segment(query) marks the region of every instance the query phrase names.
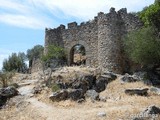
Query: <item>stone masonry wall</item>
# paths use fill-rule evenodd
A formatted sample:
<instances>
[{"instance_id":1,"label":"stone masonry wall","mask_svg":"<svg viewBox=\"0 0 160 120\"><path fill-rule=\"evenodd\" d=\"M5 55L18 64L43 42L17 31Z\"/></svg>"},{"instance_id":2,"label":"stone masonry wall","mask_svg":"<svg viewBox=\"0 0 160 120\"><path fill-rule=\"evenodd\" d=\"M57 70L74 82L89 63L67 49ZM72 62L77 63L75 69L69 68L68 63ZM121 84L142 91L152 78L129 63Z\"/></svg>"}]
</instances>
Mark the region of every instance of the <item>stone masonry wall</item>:
<instances>
[{"instance_id":1,"label":"stone masonry wall","mask_svg":"<svg viewBox=\"0 0 160 120\"><path fill-rule=\"evenodd\" d=\"M57 44L64 47L67 54L68 64L69 66L71 63L71 51L74 46L78 44L80 44L84 46L86 54L86 65L88 66L97 67L98 65L98 33L97 18L94 19L94 20L86 22L87 23L82 23L79 25L78 26L76 22L70 23L69 22L68 27L66 30L65 27L62 28L63 25L62 25L56 29L46 29L45 42L45 54L47 51L47 46L50 44Z\"/></svg>"},{"instance_id":2,"label":"stone masonry wall","mask_svg":"<svg viewBox=\"0 0 160 120\"><path fill-rule=\"evenodd\" d=\"M43 66L41 61L39 60L41 59L34 59L32 63L31 73L37 72L43 70Z\"/></svg>"},{"instance_id":3,"label":"stone masonry wall","mask_svg":"<svg viewBox=\"0 0 160 120\"><path fill-rule=\"evenodd\" d=\"M82 23L81 25L77 26L76 22L74 27L70 27L69 25L68 29L64 30L62 36L63 36L64 48L66 49L68 57L68 63L71 63L71 51L74 45L75 46L76 44L80 44L84 46L86 54L86 65L88 66L92 66L97 67L98 65L98 47L97 48L98 42L98 38L97 19L94 20L86 23Z\"/></svg>"},{"instance_id":4,"label":"stone masonry wall","mask_svg":"<svg viewBox=\"0 0 160 120\"><path fill-rule=\"evenodd\" d=\"M123 8L117 12L116 12L114 8L111 8L109 13L105 14L101 12L91 21L86 22L79 25L78 26L76 22L69 23L67 28L66 29L64 25L60 25L58 28L52 29L46 29L45 34L45 54L47 51L47 46L51 44L57 44L65 48L66 54L67 52L68 65L70 65L71 61L71 53L72 49L75 45L80 44L84 46L86 51L86 65L88 66L101 68L103 70L107 70L119 73L122 73L124 70L126 65L125 62L126 57L123 53L123 45L122 47L123 42L122 39L125 34L129 32L142 26L142 24L139 19L135 15L127 13L127 9Z\"/></svg>"},{"instance_id":5,"label":"stone masonry wall","mask_svg":"<svg viewBox=\"0 0 160 120\"><path fill-rule=\"evenodd\" d=\"M108 14L100 13L99 12L98 19L98 49L99 57L98 55L99 61L99 65L102 70L106 70L113 71L118 73L122 71L123 71L122 64L121 46L121 36L120 34L121 20L118 15L115 11L113 7Z\"/></svg>"}]
</instances>

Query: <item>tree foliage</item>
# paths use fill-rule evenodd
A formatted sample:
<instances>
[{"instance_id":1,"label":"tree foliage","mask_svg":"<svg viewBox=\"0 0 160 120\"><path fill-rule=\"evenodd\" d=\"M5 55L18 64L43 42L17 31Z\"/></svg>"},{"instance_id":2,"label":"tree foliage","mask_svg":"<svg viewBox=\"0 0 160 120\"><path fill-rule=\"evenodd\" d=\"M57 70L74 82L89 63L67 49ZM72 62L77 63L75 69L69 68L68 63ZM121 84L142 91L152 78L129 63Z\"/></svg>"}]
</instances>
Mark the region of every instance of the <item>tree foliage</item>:
<instances>
[{"instance_id":1,"label":"tree foliage","mask_svg":"<svg viewBox=\"0 0 160 120\"><path fill-rule=\"evenodd\" d=\"M42 60L45 62L52 59L57 59L58 61L58 59L62 60L65 59L65 55L66 57L65 53L64 48L61 47L56 45L49 45L48 47L48 51L46 55L43 55Z\"/></svg>"},{"instance_id":2,"label":"tree foliage","mask_svg":"<svg viewBox=\"0 0 160 120\"><path fill-rule=\"evenodd\" d=\"M139 13L139 17L141 18L145 25L146 26L153 26L157 28L159 32L160 30L160 0L155 0L154 4L150 5L151 6L146 7Z\"/></svg>"},{"instance_id":3,"label":"tree foliage","mask_svg":"<svg viewBox=\"0 0 160 120\"><path fill-rule=\"evenodd\" d=\"M37 45L35 46L31 49L28 49L27 52L27 57L29 61L33 60L34 59L41 58L41 57L43 53L44 47L41 45Z\"/></svg>"},{"instance_id":4,"label":"tree foliage","mask_svg":"<svg viewBox=\"0 0 160 120\"><path fill-rule=\"evenodd\" d=\"M26 58L25 54L22 52L17 53L19 54L15 53L11 53L13 54L7 58L9 59L4 59L3 64L3 69L2 67L3 71L14 71L21 72L25 72L27 68L27 66L25 62Z\"/></svg>"},{"instance_id":5,"label":"tree foliage","mask_svg":"<svg viewBox=\"0 0 160 120\"><path fill-rule=\"evenodd\" d=\"M143 28L133 32L129 33L124 40L125 48L125 50L131 60L135 62L145 66L151 64L149 65L159 64L160 62L160 40L155 34L155 29L152 27L145 27Z\"/></svg>"}]
</instances>

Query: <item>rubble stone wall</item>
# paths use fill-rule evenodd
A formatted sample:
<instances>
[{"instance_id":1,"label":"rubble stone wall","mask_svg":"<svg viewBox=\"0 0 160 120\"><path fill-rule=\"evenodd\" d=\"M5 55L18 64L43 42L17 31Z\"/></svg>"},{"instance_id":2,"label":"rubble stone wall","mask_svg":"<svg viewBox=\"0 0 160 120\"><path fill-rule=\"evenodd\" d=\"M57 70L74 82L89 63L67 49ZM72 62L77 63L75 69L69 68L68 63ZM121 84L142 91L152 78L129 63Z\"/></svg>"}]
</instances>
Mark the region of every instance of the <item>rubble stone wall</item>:
<instances>
[{"instance_id":1,"label":"rubble stone wall","mask_svg":"<svg viewBox=\"0 0 160 120\"><path fill-rule=\"evenodd\" d=\"M106 14L102 12L98 13L98 14L94 19L90 21L84 22L79 25L78 26L76 22L69 23L66 29L65 25L61 25L57 28L51 29L50 28L46 28L45 33L45 53L47 53L47 46L51 44L56 44L60 46L64 47L65 50L67 54L68 64L69 66L71 63L71 52L72 50L75 45L80 44L84 46L86 53L86 66L97 67L101 68L103 70L107 70L112 71L117 73L121 73L124 71L125 65L125 57L123 53L123 49L122 45L123 43L122 39L125 34L142 26L142 24L138 17L132 14L128 13L127 12L126 8L123 8L116 12L114 8L111 8L109 13Z\"/></svg>"}]
</instances>

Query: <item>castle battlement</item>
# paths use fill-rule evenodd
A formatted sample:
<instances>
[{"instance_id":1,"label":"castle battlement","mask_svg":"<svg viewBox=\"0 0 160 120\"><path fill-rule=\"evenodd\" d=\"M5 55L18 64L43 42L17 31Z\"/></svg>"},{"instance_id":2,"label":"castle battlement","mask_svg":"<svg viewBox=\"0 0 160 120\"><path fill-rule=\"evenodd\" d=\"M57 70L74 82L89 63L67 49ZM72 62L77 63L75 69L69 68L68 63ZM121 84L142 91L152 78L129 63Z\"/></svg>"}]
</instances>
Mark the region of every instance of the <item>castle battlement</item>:
<instances>
[{"instance_id":1,"label":"castle battlement","mask_svg":"<svg viewBox=\"0 0 160 120\"><path fill-rule=\"evenodd\" d=\"M95 16L93 20L88 20L90 21L80 23L80 25L79 25L75 22L68 23L67 27L63 25L61 25L58 27L53 29L49 28L46 28L45 33L45 54L47 51L47 46L51 44L56 44L60 46L64 47L65 50L67 54L68 61L68 65L72 64L72 49L75 45L80 44L84 46L86 54L86 65L89 66L95 67L99 67L104 70L108 70L113 71L119 73L124 71L124 62L125 60L122 54L122 37L127 33L130 31L137 29L143 25L142 23L137 16L133 15L134 14L127 13L127 9L125 8L120 9L119 11L115 11L115 8L111 8L109 12L110 13L106 13L100 12Z\"/></svg>"}]
</instances>

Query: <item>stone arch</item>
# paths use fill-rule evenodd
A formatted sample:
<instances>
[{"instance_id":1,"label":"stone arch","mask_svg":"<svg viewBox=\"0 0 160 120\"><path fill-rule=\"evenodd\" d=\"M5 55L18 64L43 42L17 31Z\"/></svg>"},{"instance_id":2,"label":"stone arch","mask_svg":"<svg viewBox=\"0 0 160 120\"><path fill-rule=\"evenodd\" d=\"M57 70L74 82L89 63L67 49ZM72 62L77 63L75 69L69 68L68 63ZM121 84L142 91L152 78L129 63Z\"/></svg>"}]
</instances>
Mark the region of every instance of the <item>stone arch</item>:
<instances>
[{"instance_id":1,"label":"stone arch","mask_svg":"<svg viewBox=\"0 0 160 120\"><path fill-rule=\"evenodd\" d=\"M73 61L73 48L77 45L82 45L83 46L85 50L85 55L87 59L88 56L89 48L86 42L82 41L74 41L70 43L67 49L67 52L68 56L67 54L68 58L68 64L71 65L72 65ZM86 61L85 62L87 66L88 61L86 58Z\"/></svg>"},{"instance_id":2,"label":"stone arch","mask_svg":"<svg viewBox=\"0 0 160 120\"><path fill-rule=\"evenodd\" d=\"M84 46L80 44L77 44L73 46L70 51L70 65L83 65L81 64L85 65L86 63L86 51Z\"/></svg>"}]
</instances>

